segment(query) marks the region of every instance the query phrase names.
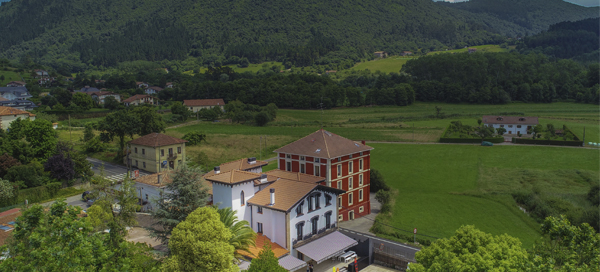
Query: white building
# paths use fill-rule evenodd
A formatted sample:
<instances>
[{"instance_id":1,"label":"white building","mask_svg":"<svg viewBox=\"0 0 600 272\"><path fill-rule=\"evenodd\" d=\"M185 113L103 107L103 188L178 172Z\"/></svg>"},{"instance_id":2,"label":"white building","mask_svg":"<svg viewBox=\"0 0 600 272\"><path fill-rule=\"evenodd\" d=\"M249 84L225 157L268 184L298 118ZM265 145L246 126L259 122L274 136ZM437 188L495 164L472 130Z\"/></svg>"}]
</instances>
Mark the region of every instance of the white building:
<instances>
[{"instance_id":1,"label":"white building","mask_svg":"<svg viewBox=\"0 0 600 272\"><path fill-rule=\"evenodd\" d=\"M35 120L35 115L29 112L14 108L10 107L8 107L0 106L0 129L5 130L10 127L10 123L11 123L19 118L23 119L28 119L32 121Z\"/></svg>"},{"instance_id":2,"label":"white building","mask_svg":"<svg viewBox=\"0 0 600 272\"><path fill-rule=\"evenodd\" d=\"M506 128L506 134L517 134L520 132L522 135L531 134L534 126L539 124L538 117L530 117L508 116L483 116L482 119L483 124L487 126L491 126L495 129L500 128Z\"/></svg>"},{"instance_id":3,"label":"white building","mask_svg":"<svg viewBox=\"0 0 600 272\"><path fill-rule=\"evenodd\" d=\"M150 86L152 87L149 87L145 89L145 93L149 95L152 94L156 94L163 90L163 88L155 86Z\"/></svg>"},{"instance_id":4,"label":"white building","mask_svg":"<svg viewBox=\"0 0 600 272\"><path fill-rule=\"evenodd\" d=\"M265 243L270 243L273 251L283 267L291 271L295 271L306 266L306 262L311 261L319 263L329 259L342 253L347 249L357 244L356 241L338 232L338 210L341 208L338 203L338 197L346 191L322 185L326 178L312 175L277 170L261 173L263 162L257 162L253 157L245 161L236 161L229 165L223 164L204 176L206 180L212 183L213 202L221 208L230 207L236 211L239 219L248 221L254 231L258 234L256 247L249 249L256 257ZM249 169L247 165L258 165ZM223 172L223 166L227 167L227 171ZM251 171L244 171L245 167Z\"/></svg>"}]
</instances>

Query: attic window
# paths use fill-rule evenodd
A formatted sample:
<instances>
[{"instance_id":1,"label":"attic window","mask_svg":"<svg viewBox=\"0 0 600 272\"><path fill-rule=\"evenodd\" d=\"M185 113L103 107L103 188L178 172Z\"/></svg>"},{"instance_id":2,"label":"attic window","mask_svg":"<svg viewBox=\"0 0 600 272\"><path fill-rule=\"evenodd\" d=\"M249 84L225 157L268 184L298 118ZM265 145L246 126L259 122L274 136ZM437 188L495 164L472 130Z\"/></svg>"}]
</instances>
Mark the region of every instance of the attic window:
<instances>
[{"instance_id":1,"label":"attic window","mask_svg":"<svg viewBox=\"0 0 600 272\"><path fill-rule=\"evenodd\" d=\"M497 118L498 121L502 121L504 119L500 117Z\"/></svg>"},{"instance_id":2,"label":"attic window","mask_svg":"<svg viewBox=\"0 0 600 272\"><path fill-rule=\"evenodd\" d=\"M519 118L519 121L525 121L525 118Z\"/></svg>"},{"instance_id":3,"label":"attic window","mask_svg":"<svg viewBox=\"0 0 600 272\"><path fill-rule=\"evenodd\" d=\"M321 149L318 149L314 152L316 153L320 153Z\"/></svg>"}]
</instances>

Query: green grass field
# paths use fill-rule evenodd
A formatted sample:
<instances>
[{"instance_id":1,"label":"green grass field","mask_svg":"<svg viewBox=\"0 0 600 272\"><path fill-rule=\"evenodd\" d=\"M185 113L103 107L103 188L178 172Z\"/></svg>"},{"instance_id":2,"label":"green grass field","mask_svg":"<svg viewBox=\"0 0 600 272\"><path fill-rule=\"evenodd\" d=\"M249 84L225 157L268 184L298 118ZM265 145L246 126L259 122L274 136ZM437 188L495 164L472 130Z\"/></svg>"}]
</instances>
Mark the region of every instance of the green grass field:
<instances>
[{"instance_id":1,"label":"green grass field","mask_svg":"<svg viewBox=\"0 0 600 272\"><path fill-rule=\"evenodd\" d=\"M22 81L21 75L20 74L16 72L11 70L7 71L4 71L0 70L0 87L6 87L7 84L12 81ZM30 77L29 75L23 75L26 79ZM2 81L2 77L3 75L4 79Z\"/></svg>"},{"instance_id":2,"label":"green grass field","mask_svg":"<svg viewBox=\"0 0 600 272\"><path fill-rule=\"evenodd\" d=\"M531 247L536 239L540 237L539 224L519 210L511 196L506 193L508 189L528 188L526 185L508 183L511 179L504 178L505 183L495 185L494 178L482 178L481 173L493 170L500 174L505 169L514 173L513 169L526 169L543 173L553 171L567 169L577 169L590 171L598 178L599 153L595 150L573 148L518 146L501 146L487 147L463 145L370 144L375 148L372 154L372 168L380 170L389 185L398 190L392 218L384 218L388 224L406 230L419 229L419 233L439 237L449 237L462 225L474 225L483 231L495 234L506 233L520 239L526 247ZM551 178L539 185L549 190L564 193L580 194L588 191L591 184L556 182ZM517 180L522 176L518 174L513 178Z\"/></svg>"},{"instance_id":3,"label":"green grass field","mask_svg":"<svg viewBox=\"0 0 600 272\"><path fill-rule=\"evenodd\" d=\"M401 70L402 66L409 60L414 58L413 57L392 56L382 59L377 59L369 61L363 62L358 63L350 69L343 71L344 73L348 73L348 71L355 71L368 70L372 72L379 71L386 73L396 72L397 74Z\"/></svg>"},{"instance_id":4,"label":"green grass field","mask_svg":"<svg viewBox=\"0 0 600 272\"><path fill-rule=\"evenodd\" d=\"M242 68L237 65L225 65L232 68L236 73L240 73L249 72L256 73L262 69L265 64L267 69L271 69L272 66L276 66L281 67L278 69L283 69L283 65L282 62L263 62L265 63L255 64L251 64L247 67ZM199 69L199 73L204 73L209 69L206 67L202 67ZM194 75L194 71L185 71L184 74Z\"/></svg>"},{"instance_id":5,"label":"green grass field","mask_svg":"<svg viewBox=\"0 0 600 272\"><path fill-rule=\"evenodd\" d=\"M478 53L479 52L491 53L500 52L507 52L511 49L507 48L503 48L499 46L501 45L482 45L480 46L474 46L468 47L471 48L476 48ZM467 48L463 48L459 49L450 50L442 51L436 51L430 52L426 55L432 55L444 53L464 53L468 51L468 48Z\"/></svg>"}]
</instances>

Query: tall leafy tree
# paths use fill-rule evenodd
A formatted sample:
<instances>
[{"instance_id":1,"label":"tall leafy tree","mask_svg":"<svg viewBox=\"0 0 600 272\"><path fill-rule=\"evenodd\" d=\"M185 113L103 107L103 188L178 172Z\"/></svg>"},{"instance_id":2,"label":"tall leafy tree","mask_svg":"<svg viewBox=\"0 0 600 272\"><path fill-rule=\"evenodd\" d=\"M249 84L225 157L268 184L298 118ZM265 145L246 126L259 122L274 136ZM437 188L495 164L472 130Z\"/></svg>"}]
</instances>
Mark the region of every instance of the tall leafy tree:
<instances>
[{"instance_id":1,"label":"tall leafy tree","mask_svg":"<svg viewBox=\"0 0 600 272\"><path fill-rule=\"evenodd\" d=\"M0 178L0 200L1 200L13 197L13 193L14 189L13 185L7 180L2 180L4 179Z\"/></svg>"},{"instance_id":2,"label":"tall leafy tree","mask_svg":"<svg viewBox=\"0 0 600 272\"><path fill-rule=\"evenodd\" d=\"M232 235L229 229L220 221L220 217L216 209L209 207L203 207L195 210L183 221L174 228L169 243L169 248L171 252L171 256L164 262L162 267L163 271L238 271L239 269L234 263L234 247L228 243Z\"/></svg>"},{"instance_id":3,"label":"tall leafy tree","mask_svg":"<svg viewBox=\"0 0 600 272\"><path fill-rule=\"evenodd\" d=\"M159 226L161 230L154 230L153 235L164 243L168 242L173 230L178 224L186 219L188 215L197 209L206 206L209 200L208 189L203 185L202 176L204 174L200 169L183 165L168 175L172 182L166 185L162 194L164 199L153 199L155 209L152 210L152 215L156 222L154 225Z\"/></svg>"},{"instance_id":4,"label":"tall leafy tree","mask_svg":"<svg viewBox=\"0 0 600 272\"><path fill-rule=\"evenodd\" d=\"M158 114L153 106L147 104L133 108L132 112L134 113L141 122L140 130L138 134L143 135L153 133L157 133L164 132L166 125L163 120L161 116Z\"/></svg>"},{"instance_id":5,"label":"tall leafy tree","mask_svg":"<svg viewBox=\"0 0 600 272\"><path fill-rule=\"evenodd\" d=\"M94 102L90 95L80 92L78 92L72 95L71 103L73 103L78 106L85 111L86 110L88 110L92 108L94 104Z\"/></svg>"},{"instance_id":6,"label":"tall leafy tree","mask_svg":"<svg viewBox=\"0 0 600 272\"><path fill-rule=\"evenodd\" d=\"M120 150L123 150L125 145L125 137L128 136L131 138L136 134L139 134L141 131L142 122L137 114L133 114L132 110L124 109L110 114L106 116L104 120L100 121L98 125L98 130L101 131L100 137L102 141L107 142L112 141L115 137L119 137L119 142Z\"/></svg>"},{"instance_id":7,"label":"tall leafy tree","mask_svg":"<svg viewBox=\"0 0 600 272\"><path fill-rule=\"evenodd\" d=\"M286 272L287 270L279 265L278 260L275 256L269 244L265 244L263 248L259 253L258 258L252 259L251 263L247 271L248 272Z\"/></svg>"},{"instance_id":8,"label":"tall leafy tree","mask_svg":"<svg viewBox=\"0 0 600 272\"><path fill-rule=\"evenodd\" d=\"M243 251L250 253L249 248L251 246L255 246L256 234L249 225L249 223L245 220L238 220L236 213L238 212L233 210L229 207L221 209L218 210L220 217L221 221L231 232L232 236L228 243L234 246L235 250L235 258L240 260L243 256L240 251Z\"/></svg>"},{"instance_id":9,"label":"tall leafy tree","mask_svg":"<svg viewBox=\"0 0 600 272\"><path fill-rule=\"evenodd\" d=\"M177 114L182 116L183 120L187 120L192 113L191 111L180 102L176 101L178 102L174 102L171 107L171 111L173 114Z\"/></svg>"},{"instance_id":10,"label":"tall leafy tree","mask_svg":"<svg viewBox=\"0 0 600 272\"><path fill-rule=\"evenodd\" d=\"M9 244L0 248L0 252L8 252L8 258L0 262L0 271L121 271L158 271L158 263L149 253L151 249L146 244L138 243L122 242L113 247L108 236L92 228L88 219L80 217L81 208L76 206L69 206L62 200L58 200L51 206L49 211L45 211L41 205L35 205L24 211L22 216L17 218L17 227L12 231L13 240L9 240Z\"/></svg>"},{"instance_id":11,"label":"tall leafy tree","mask_svg":"<svg viewBox=\"0 0 600 272\"><path fill-rule=\"evenodd\" d=\"M8 154L8 153L4 153L4 154L0 156L0 178L4 176L11 167L21 165L21 164L18 160Z\"/></svg>"},{"instance_id":12,"label":"tall leafy tree","mask_svg":"<svg viewBox=\"0 0 600 272\"><path fill-rule=\"evenodd\" d=\"M55 149L58 141L56 131L54 130L50 121L41 119L37 119L28 123L25 128L25 138L29 143L33 150L36 158L42 159L46 159L51 156Z\"/></svg>"}]
</instances>

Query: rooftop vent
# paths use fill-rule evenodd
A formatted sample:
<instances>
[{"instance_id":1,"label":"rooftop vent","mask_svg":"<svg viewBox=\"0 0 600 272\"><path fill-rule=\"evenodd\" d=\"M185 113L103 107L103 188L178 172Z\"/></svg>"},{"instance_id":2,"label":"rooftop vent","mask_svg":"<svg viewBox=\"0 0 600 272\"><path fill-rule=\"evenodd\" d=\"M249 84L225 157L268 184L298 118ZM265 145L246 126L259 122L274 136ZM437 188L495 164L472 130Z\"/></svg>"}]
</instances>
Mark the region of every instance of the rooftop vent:
<instances>
[{"instance_id":1,"label":"rooftop vent","mask_svg":"<svg viewBox=\"0 0 600 272\"><path fill-rule=\"evenodd\" d=\"M248 158L248 164L255 164L256 162L256 158L254 157L250 157L252 158Z\"/></svg>"},{"instance_id":2,"label":"rooftop vent","mask_svg":"<svg viewBox=\"0 0 600 272\"><path fill-rule=\"evenodd\" d=\"M316 153L320 153L321 149L318 149L314 152Z\"/></svg>"},{"instance_id":3,"label":"rooftop vent","mask_svg":"<svg viewBox=\"0 0 600 272\"><path fill-rule=\"evenodd\" d=\"M356 148L357 147L359 147L361 146L357 143L355 143Z\"/></svg>"},{"instance_id":4,"label":"rooftop vent","mask_svg":"<svg viewBox=\"0 0 600 272\"><path fill-rule=\"evenodd\" d=\"M274 205L275 203L275 190L276 189L272 188L270 190L270 205Z\"/></svg>"},{"instance_id":5,"label":"rooftop vent","mask_svg":"<svg viewBox=\"0 0 600 272\"><path fill-rule=\"evenodd\" d=\"M266 183L267 181L267 175L265 174L261 174L260 178L260 182L262 183Z\"/></svg>"},{"instance_id":6,"label":"rooftop vent","mask_svg":"<svg viewBox=\"0 0 600 272\"><path fill-rule=\"evenodd\" d=\"M220 166L216 166L215 168L214 166L214 172L215 174L219 174L220 172Z\"/></svg>"}]
</instances>

